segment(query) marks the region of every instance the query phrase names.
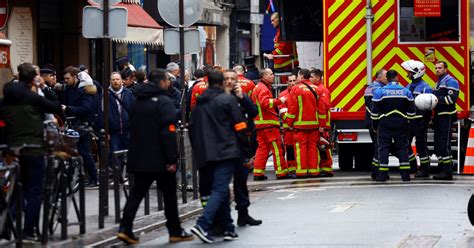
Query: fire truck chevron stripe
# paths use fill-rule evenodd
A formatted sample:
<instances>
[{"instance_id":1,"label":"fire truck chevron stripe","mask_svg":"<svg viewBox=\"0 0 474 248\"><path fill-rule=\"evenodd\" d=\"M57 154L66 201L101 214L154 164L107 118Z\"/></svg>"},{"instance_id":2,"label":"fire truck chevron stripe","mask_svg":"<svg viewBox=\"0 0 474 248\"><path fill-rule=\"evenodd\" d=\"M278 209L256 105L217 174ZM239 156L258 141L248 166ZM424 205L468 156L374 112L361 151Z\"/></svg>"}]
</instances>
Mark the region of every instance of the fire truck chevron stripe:
<instances>
[{"instance_id":1,"label":"fire truck chevron stripe","mask_svg":"<svg viewBox=\"0 0 474 248\"><path fill-rule=\"evenodd\" d=\"M386 54L392 49L394 48L388 45L392 42L395 37L395 31L391 31L390 34L387 35L384 40L373 49L373 58L375 58L380 54Z\"/></svg>"},{"instance_id":2,"label":"fire truck chevron stripe","mask_svg":"<svg viewBox=\"0 0 474 248\"><path fill-rule=\"evenodd\" d=\"M356 33L355 33L353 37L346 42L342 42L345 44L330 58L329 62L329 66L332 67L337 61L344 60L344 54L346 54L350 48L356 47L360 47L361 43L365 44L365 28L363 27Z\"/></svg>"},{"instance_id":3,"label":"fire truck chevron stripe","mask_svg":"<svg viewBox=\"0 0 474 248\"><path fill-rule=\"evenodd\" d=\"M451 57L455 60L451 60L449 61L455 61L459 64L456 66L463 66L464 62L464 59L461 54L458 53L454 48L450 47L442 47L443 50L447 52L446 53L442 52L448 57Z\"/></svg>"},{"instance_id":4,"label":"fire truck chevron stripe","mask_svg":"<svg viewBox=\"0 0 474 248\"><path fill-rule=\"evenodd\" d=\"M329 18L333 17L333 14L336 13L337 10L344 4L348 4L348 2L346 1L335 1L331 6L329 9Z\"/></svg>"},{"instance_id":5,"label":"fire truck chevron stripe","mask_svg":"<svg viewBox=\"0 0 474 248\"><path fill-rule=\"evenodd\" d=\"M328 30L330 34L336 27L340 25L347 16L349 16L356 7L360 6L360 2L356 1L353 1L350 5L341 12L338 12L339 14L337 18L330 24Z\"/></svg>"}]
</instances>

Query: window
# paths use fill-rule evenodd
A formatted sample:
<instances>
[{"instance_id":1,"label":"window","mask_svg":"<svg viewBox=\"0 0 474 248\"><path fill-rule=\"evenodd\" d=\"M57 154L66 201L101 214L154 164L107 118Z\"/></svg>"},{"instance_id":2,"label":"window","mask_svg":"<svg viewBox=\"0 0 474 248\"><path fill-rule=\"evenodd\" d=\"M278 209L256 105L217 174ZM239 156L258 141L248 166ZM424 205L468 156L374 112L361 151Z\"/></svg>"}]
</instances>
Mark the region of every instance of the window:
<instances>
[{"instance_id":1,"label":"window","mask_svg":"<svg viewBox=\"0 0 474 248\"><path fill-rule=\"evenodd\" d=\"M438 43L456 43L460 42L460 0L398 0L399 34L399 43L417 43L421 42ZM428 17L425 15L436 15L436 13L431 12L428 10L418 14L426 16L415 16L415 2L418 2L419 6L417 7L440 5L440 16Z\"/></svg>"}]
</instances>

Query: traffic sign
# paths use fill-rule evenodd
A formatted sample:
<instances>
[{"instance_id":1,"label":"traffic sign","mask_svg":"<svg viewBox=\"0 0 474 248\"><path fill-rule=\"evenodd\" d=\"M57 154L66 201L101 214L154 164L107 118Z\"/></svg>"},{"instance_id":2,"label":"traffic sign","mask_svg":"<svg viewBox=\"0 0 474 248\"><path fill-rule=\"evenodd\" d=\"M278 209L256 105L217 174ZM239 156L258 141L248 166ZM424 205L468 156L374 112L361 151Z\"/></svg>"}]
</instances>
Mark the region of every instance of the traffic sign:
<instances>
[{"instance_id":1,"label":"traffic sign","mask_svg":"<svg viewBox=\"0 0 474 248\"><path fill-rule=\"evenodd\" d=\"M6 0L0 0L0 29L4 29L8 19L8 1Z\"/></svg>"},{"instance_id":2,"label":"traffic sign","mask_svg":"<svg viewBox=\"0 0 474 248\"><path fill-rule=\"evenodd\" d=\"M174 27L179 27L180 22L179 21L179 0L157 0L158 11L165 22ZM194 24L201 17L203 10L203 0L183 0L184 8L184 22L183 26L188 27Z\"/></svg>"},{"instance_id":3,"label":"traffic sign","mask_svg":"<svg viewBox=\"0 0 474 248\"><path fill-rule=\"evenodd\" d=\"M83 10L83 20L82 29L83 37L88 38L103 38L103 10L96 7L90 6L85 6ZM109 10L109 33L108 38L122 38L126 37L126 32L128 20L128 9L121 7L114 7Z\"/></svg>"},{"instance_id":4,"label":"traffic sign","mask_svg":"<svg viewBox=\"0 0 474 248\"><path fill-rule=\"evenodd\" d=\"M180 42L179 37L180 39L179 29L165 29L164 34L164 48L165 54L171 55L174 54L180 54ZM185 53L200 53L200 40L199 33L198 29L184 29L184 41Z\"/></svg>"}]
</instances>

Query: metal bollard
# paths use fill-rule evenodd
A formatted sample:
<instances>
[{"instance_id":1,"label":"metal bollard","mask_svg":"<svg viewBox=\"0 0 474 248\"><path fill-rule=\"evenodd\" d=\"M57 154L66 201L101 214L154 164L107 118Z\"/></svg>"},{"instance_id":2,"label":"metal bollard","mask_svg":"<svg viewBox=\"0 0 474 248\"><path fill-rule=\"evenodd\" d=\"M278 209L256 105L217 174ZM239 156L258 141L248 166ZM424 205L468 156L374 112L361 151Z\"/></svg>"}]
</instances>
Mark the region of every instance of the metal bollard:
<instances>
[{"instance_id":1,"label":"metal bollard","mask_svg":"<svg viewBox=\"0 0 474 248\"><path fill-rule=\"evenodd\" d=\"M86 216L85 195L85 172L83 163L82 162L80 163L79 172L79 195L80 215L80 234L85 234L86 232ZM82 158L77 158L79 159L82 161Z\"/></svg>"},{"instance_id":2,"label":"metal bollard","mask_svg":"<svg viewBox=\"0 0 474 248\"><path fill-rule=\"evenodd\" d=\"M61 216L61 239L66 241L67 237L68 220L67 216L68 212L67 211L67 180L66 171L70 165L69 165L67 161L63 161L61 166L60 173L60 180L59 184L61 201L61 210L60 208Z\"/></svg>"},{"instance_id":3,"label":"metal bollard","mask_svg":"<svg viewBox=\"0 0 474 248\"><path fill-rule=\"evenodd\" d=\"M113 158L114 164L113 166L112 164L113 171L114 181L113 179L114 185L114 195L115 215L115 223L119 223L121 218L120 207L120 196L121 198L120 189L120 183L121 185L120 178L120 164L117 162L119 161L117 153L114 152Z\"/></svg>"},{"instance_id":4,"label":"metal bollard","mask_svg":"<svg viewBox=\"0 0 474 248\"><path fill-rule=\"evenodd\" d=\"M16 223L16 247L22 247L23 231L22 219L23 205L23 195L22 193L23 191L21 182L19 181L20 175L20 168L21 167L17 166L16 171L16 176L14 194L16 196L15 200L16 214L15 225Z\"/></svg>"},{"instance_id":5,"label":"metal bollard","mask_svg":"<svg viewBox=\"0 0 474 248\"><path fill-rule=\"evenodd\" d=\"M108 213L108 187L107 182L108 172L107 168L108 160L108 153L107 136L106 132L102 128L101 133L102 139L100 140L100 144L101 152L99 168L100 168L99 173L99 179L100 183L99 188L99 222L98 224L100 229L104 228L105 224L105 217Z\"/></svg>"},{"instance_id":6,"label":"metal bollard","mask_svg":"<svg viewBox=\"0 0 474 248\"><path fill-rule=\"evenodd\" d=\"M185 128L181 123L179 126L179 133L180 131L179 139L178 150L180 157L179 163L179 167L181 171L181 183L182 203L187 203L187 182L186 161L186 157L184 141L185 137L185 132L186 132Z\"/></svg>"}]
</instances>

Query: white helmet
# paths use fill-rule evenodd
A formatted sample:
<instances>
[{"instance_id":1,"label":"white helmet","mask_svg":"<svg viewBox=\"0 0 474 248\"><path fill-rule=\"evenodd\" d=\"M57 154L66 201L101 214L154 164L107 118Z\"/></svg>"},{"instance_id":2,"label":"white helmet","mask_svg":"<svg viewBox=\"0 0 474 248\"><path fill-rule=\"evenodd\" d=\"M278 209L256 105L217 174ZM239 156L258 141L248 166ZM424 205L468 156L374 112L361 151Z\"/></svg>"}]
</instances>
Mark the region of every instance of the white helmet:
<instances>
[{"instance_id":1,"label":"white helmet","mask_svg":"<svg viewBox=\"0 0 474 248\"><path fill-rule=\"evenodd\" d=\"M413 79L417 79L422 77L425 73L426 69L424 64L422 62L413 60L410 60L403 62L401 65L405 70L413 73Z\"/></svg>"},{"instance_id":2,"label":"white helmet","mask_svg":"<svg viewBox=\"0 0 474 248\"><path fill-rule=\"evenodd\" d=\"M433 110L436 106L438 102L438 101L437 97L433 94L429 93L422 93L424 94L419 94L415 99L415 104L418 110L427 111Z\"/></svg>"}]
</instances>

